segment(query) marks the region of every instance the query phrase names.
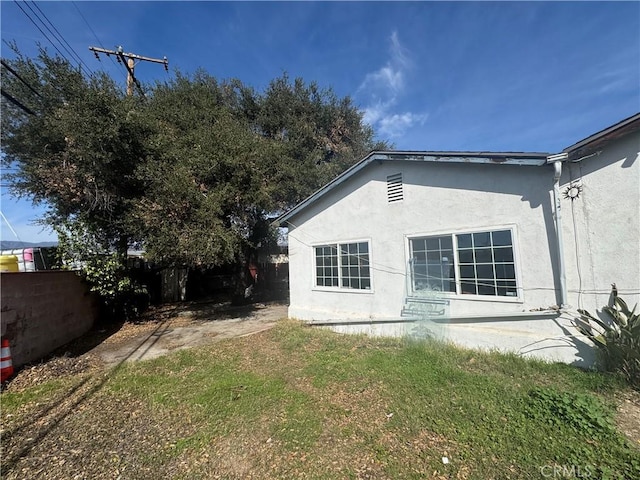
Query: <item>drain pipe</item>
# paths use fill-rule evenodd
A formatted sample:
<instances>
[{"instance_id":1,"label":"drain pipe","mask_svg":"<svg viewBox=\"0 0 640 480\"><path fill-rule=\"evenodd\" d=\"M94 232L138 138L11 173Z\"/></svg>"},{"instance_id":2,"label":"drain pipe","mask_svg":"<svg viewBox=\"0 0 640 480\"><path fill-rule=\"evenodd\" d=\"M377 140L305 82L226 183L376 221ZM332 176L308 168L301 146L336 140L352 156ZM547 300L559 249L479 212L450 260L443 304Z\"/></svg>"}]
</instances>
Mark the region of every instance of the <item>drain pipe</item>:
<instances>
[{"instance_id":1,"label":"drain pipe","mask_svg":"<svg viewBox=\"0 0 640 480\"><path fill-rule=\"evenodd\" d=\"M555 212L556 239L557 243L560 290L560 308L564 310L567 306L567 294L563 243L561 217L560 177L562 173L562 162L568 158L568 153L562 153L546 157L548 163L553 163L554 169L554 183L553 190L554 194Z\"/></svg>"}]
</instances>

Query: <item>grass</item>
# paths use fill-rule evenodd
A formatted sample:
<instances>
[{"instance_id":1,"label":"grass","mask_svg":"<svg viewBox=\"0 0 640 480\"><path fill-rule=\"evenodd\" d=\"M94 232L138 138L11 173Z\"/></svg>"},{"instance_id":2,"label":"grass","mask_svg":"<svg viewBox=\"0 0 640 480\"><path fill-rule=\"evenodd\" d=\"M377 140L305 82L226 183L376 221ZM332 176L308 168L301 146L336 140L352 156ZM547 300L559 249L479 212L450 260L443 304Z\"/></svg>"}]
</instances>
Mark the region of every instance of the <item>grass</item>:
<instances>
[{"instance_id":1,"label":"grass","mask_svg":"<svg viewBox=\"0 0 640 480\"><path fill-rule=\"evenodd\" d=\"M202 348L180 351L160 359L128 365L110 373L104 384L65 416L22 456L9 463L9 478L19 478L50 462L52 457L65 459L56 478L71 478L78 473L91 478L117 477L116 471L124 478L354 478L469 478L541 478L555 467L560 474L596 478L640 478L640 452L615 429L613 397L625 387L616 377L507 355L464 350L437 343L338 335L328 331L308 328L297 322L283 321L271 331ZM69 382L58 382L2 395L3 419L10 414L13 422L33 414L69 388ZM9 428L9 453L21 435Z\"/></svg>"}]
</instances>

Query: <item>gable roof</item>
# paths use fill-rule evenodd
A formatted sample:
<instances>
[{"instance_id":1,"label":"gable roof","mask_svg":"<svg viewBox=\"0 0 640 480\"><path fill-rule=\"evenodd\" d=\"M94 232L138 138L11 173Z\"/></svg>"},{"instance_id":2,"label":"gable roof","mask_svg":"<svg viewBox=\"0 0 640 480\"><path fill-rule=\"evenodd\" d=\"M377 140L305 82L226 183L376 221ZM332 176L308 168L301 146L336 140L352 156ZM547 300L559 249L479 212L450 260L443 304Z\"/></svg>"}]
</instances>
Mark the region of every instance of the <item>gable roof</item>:
<instances>
[{"instance_id":1,"label":"gable roof","mask_svg":"<svg viewBox=\"0 0 640 480\"><path fill-rule=\"evenodd\" d=\"M445 163L489 164L521 165L526 166L540 166L549 162L550 153L528 152L474 152L428 151L372 151L368 155L278 218L274 223L282 224L320 198L375 161L411 161ZM611 141L640 130L640 112L598 132L564 149L563 153L567 154L567 160L577 162L595 153Z\"/></svg>"},{"instance_id":2,"label":"gable roof","mask_svg":"<svg viewBox=\"0 0 640 480\"><path fill-rule=\"evenodd\" d=\"M455 152L433 151L372 151L364 158L278 218L275 223L281 224L338 186L373 162L390 161L405 161L447 163L499 164L531 166L540 166L546 163L549 153L503 152Z\"/></svg>"}]
</instances>

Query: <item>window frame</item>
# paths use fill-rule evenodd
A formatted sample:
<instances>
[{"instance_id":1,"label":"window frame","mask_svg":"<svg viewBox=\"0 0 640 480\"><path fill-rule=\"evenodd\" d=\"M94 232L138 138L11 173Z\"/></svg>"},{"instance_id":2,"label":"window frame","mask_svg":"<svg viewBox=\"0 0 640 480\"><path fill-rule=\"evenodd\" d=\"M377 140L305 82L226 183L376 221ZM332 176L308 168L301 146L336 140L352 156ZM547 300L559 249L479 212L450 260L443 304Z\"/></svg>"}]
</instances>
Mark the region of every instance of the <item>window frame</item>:
<instances>
[{"instance_id":1,"label":"window frame","mask_svg":"<svg viewBox=\"0 0 640 480\"><path fill-rule=\"evenodd\" d=\"M312 290L336 292L361 293L368 294L374 292L373 276L371 239L354 239L356 240L336 241L324 242L311 245L312 249L312 266L313 270L312 279ZM351 245L357 245L363 243L367 244L367 249L369 274L368 278L369 282L369 288L354 288L343 285L345 278L356 278L361 280L368 277L353 277L349 274L347 277L343 276L343 269L354 268L363 268L359 265L353 265L349 263L344 266L341 252L343 247ZM318 265L318 257L315 250L322 247L336 247L337 259L337 286L318 285L318 268L325 268ZM348 256L354 255L357 257L359 253L348 254Z\"/></svg>"},{"instance_id":2,"label":"window frame","mask_svg":"<svg viewBox=\"0 0 640 480\"><path fill-rule=\"evenodd\" d=\"M485 301L515 303L523 303L523 291L519 265L518 242L518 236L516 226L512 224L469 229L440 231L405 235L405 243L407 263L407 296L412 297L420 296L414 286L413 267L411 263L413 259L412 242L416 240L443 237L451 237L454 263L453 268L455 291L438 291L443 296L473 301ZM462 293L460 263L460 248L458 242L458 236L470 234L480 234L506 230L511 232L511 252L513 256L513 265L516 296L471 293ZM495 268L496 262L493 258L491 264ZM479 282L476 278L475 285Z\"/></svg>"}]
</instances>

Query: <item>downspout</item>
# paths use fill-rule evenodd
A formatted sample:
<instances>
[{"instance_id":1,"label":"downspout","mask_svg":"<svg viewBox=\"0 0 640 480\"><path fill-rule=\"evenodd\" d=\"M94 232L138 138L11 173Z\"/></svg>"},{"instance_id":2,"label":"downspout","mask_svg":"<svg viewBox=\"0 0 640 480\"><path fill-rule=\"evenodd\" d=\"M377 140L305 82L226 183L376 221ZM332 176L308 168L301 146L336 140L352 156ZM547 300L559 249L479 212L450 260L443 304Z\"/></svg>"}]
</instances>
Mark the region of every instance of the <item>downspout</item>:
<instances>
[{"instance_id":1,"label":"downspout","mask_svg":"<svg viewBox=\"0 0 640 480\"><path fill-rule=\"evenodd\" d=\"M556 238L558 255L558 262L560 289L560 308L564 310L567 306L567 295L565 267L561 218L560 178L562 173L562 161L567 159L568 153L560 153L562 154L552 155L546 158L548 163L553 163L554 169L554 181L553 190L554 194Z\"/></svg>"}]
</instances>

